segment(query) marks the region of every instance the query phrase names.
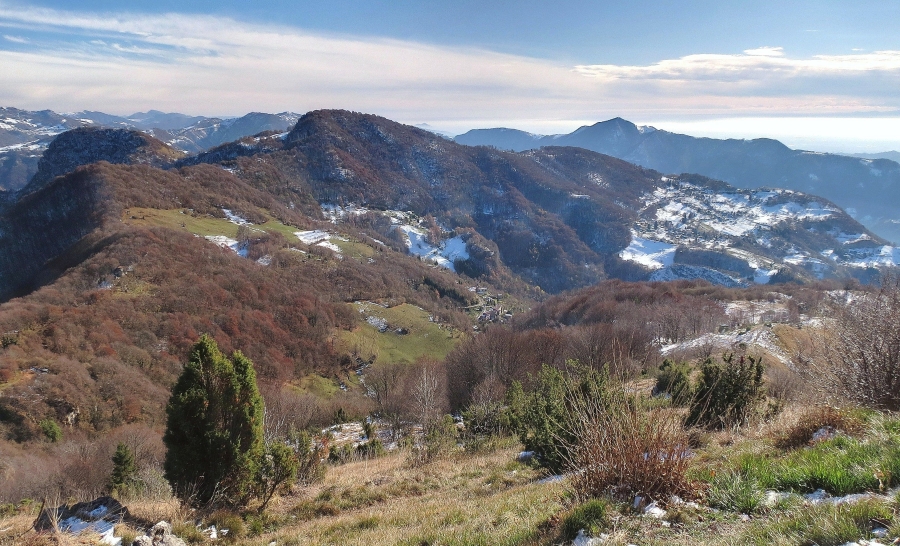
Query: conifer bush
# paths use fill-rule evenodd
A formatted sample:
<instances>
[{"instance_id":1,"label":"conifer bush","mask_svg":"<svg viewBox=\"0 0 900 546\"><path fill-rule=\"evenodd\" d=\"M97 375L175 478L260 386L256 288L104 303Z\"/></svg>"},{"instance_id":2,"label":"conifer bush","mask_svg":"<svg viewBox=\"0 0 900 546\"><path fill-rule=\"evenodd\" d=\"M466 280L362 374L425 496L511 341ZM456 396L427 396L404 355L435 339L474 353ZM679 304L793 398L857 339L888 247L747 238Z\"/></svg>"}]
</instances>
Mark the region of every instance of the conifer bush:
<instances>
[{"instance_id":1,"label":"conifer bush","mask_svg":"<svg viewBox=\"0 0 900 546\"><path fill-rule=\"evenodd\" d=\"M125 443L119 442L112 458L113 465L113 470L108 484L110 492L117 492L121 494L125 490L135 481L137 470L134 454Z\"/></svg>"},{"instance_id":2,"label":"conifer bush","mask_svg":"<svg viewBox=\"0 0 900 546\"><path fill-rule=\"evenodd\" d=\"M48 418L43 420L39 423L39 427L46 438L52 443L58 442L62 437L62 432L55 420Z\"/></svg>"},{"instance_id":3,"label":"conifer bush","mask_svg":"<svg viewBox=\"0 0 900 546\"><path fill-rule=\"evenodd\" d=\"M192 505L220 504L231 507L245 506L252 497L261 459L264 453L263 434L263 402L258 390L252 362L238 351L227 357L222 354L211 337L204 335L194 346L190 359L174 387L167 408L167 427L163 439L167 449L164 467L166 477L178 497Z\"/></svg>"},{"instance_id":4,"label":"conifer bush","mask_svg":"<svg viewBox=\"0 0 900 546\"><path fill-rule=\"evenodd\" d=\"M573 394L596 400L601 404L605 398L606 374L569 360L567 372L545 365L536 379L534 389L526 393L520 383L514 383L508 393L509 418L526 450L535 452L538 462L553 473L561 473L569 459L569 448L577 443L575 421L577 417L573 411Z\"/></svg>"},{"instance_id":5,"label":"conifer bush","mask_svg":"<svg viewBox=\"0 0 900 546\"><path fill-rule=\"evenodd\" d=\"M659 373L654 390L654 394L667 394L671 397L673 404L678 405L687 404L690 400L692 395L690 381L690 368L687 363L677 363L666 358L659 368Z\"/></svg>"},{"instance_id":6,"label":"conifer bush","mask_svg":"<svg viewBox=\"0 0 900 546\"><path fill-rule=\"evenodd\" d=\"M695 426L710 429L719 429L746 424L765 396L762 359L749 356L741 356L736 362L732 353L724 355L720 362L708 357L701 366L701 376L694 390L686 422L686 426Z\"/></svg>"}]
</instances>

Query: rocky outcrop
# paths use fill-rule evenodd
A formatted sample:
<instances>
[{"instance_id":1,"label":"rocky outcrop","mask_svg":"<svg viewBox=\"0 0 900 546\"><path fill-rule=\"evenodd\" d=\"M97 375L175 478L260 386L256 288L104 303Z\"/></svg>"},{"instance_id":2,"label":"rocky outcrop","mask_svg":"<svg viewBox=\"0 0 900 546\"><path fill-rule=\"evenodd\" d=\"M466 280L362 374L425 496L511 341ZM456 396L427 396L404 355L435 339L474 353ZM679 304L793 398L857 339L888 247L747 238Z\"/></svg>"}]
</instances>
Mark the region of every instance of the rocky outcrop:
<instances>
[{"instance_id":1,"label":"rocky outcrop","mask_svg":"<svg viewBox=\"0 0 900 546\"><path fill-rule=\"evenodd\" d=\"M172 533L171 525L164 521L162 521L153 526L148 535L139 536L133 541L131 546L186 546L186 543Z\"/></svg>"}]
</instances>

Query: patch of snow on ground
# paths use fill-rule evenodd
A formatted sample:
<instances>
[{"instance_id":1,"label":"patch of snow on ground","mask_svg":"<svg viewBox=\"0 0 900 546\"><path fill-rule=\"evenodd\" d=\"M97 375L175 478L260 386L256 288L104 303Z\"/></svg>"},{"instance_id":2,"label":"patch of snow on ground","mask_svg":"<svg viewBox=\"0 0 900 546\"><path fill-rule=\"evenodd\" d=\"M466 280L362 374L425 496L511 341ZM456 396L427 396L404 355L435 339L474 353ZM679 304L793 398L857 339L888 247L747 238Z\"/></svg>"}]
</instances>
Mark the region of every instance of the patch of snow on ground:
<instances>
[{"instance_id":1,"label":"patch of snow on ground","mask_svg":"<svg viewBox=\"0 0 900 546\"><path fill-rule=\"evenodd\" d=\"M335 244L328 241L323 241L315 244L317 246L324 247L340 255L342 252L340 248Z\"/></svg>"},{"instance_id":2,"label":"patch of snow on ground","mask_svg":"<svg viewBox=\"0 0 900 546\"><path fill-rule=\"evenodd\" d=\"M331 236L327 232L319 230L311 230L309 231L299 231L294 233L302 243L309 245L313 245L320 242L329 240Z\"/></svg>"},{"instance_id":3,"label":"patch of snow on ground","mask_svg":"<svg viewBox=\"0 0 900 546\"><path fill-rule=\"evenodd\" d=\"M756 268L754 275L754 282L757 284L768 284L773 276L778 273L779 269L772 269Z\"/></svg>"},{"instance_id":4,"label":"patch of snow on ground","mask_svg":"<svg viewBox=\"0 0 900 546\"><path fill-rule=\"evenodd\" d=\"M831 216L837 211L816 202L804 204L793 201L770 204L773 200L794 193L785 190L771 191L753 191L717 194L711 190L687 183L682 183L676 186L658 188L651 194L645 194L644 199L646 207L657 207L655 215L657 221L679 223L687 218L692 222L704 224L721 233L736 236L741 236L758 228L767 229L781 221L806 219L821 220Z\"/></svg>"},{"instance_id":5,"label":"patch of snow on ground","mask_svg":"<svg viewBox=\"0 0 900 546\"><path fill-rule=\"evenodd\" d=\"M659 269L669 266L673 264L674 255L677 247L671 244L642 238L633 233L631 243L627 248L620 252L619 256L624 260L636 262L649 268L654 269Z\"/></svg>"},{"instance_id":6,"label":"patch of snow on ground","mask_svg":"<svg viewBox=\"0 0 900 546\"><path fill-rule=\"evenodd\" d=\"M223 208L222 211L226 216L229 222L240 226L243 225L252 225L252 223L243 218L238 215L233 213L231 210Z\"/></svg>"},{"instance_id":7,"label":"patch of snow on ground","mask_svg":"<svg viewBox=\"0 0 900 546\"><path fill-rule=\"evenodd\" d=\"M0 147L0 153L21 150L35 151L44 149L48 146L42 144L38 141L33 141L31 142L23 143L2 147Z\"/></svg>"},{"instance_id":8,"label":"patch of snow on ground","mask_svg":"<svg viewBox=\"0 0 900 546\"><path fill-rule=\"evenodd\" d=\"M357 216L369 212L369 209L350 204L344 206L332 204L322 204L321 206L323 213L332 223L336 223L341 220L351 216Z\"/></svg>"},{"instance_id":9,"label":"patch of snow on ground","mask_svg":"<svg viewBox=\"0 0 900 546\"><path fill-rule=\"evenodd\" d=\"M409 253L420 257L455 272L454 260L465 260L469 258L465 242L458 236L444 241L438 246L433 246L427 242L424 230L408 224L397 226L406 236Z\"/></svg>"},{"instance_id":10,"label":"patch of snow on ground","mask_svg":"<svg viewBox=\"0 0 900 546\"><path fill-rule=\"evenodd\" d=\"M114 536L114 532L115 524L111 522L101 519L94 521L86 521L76 517L70 517L59 522L58 526L60 531L74 535L78 535L84 532L96 533L101 535L99 543L112 546L121 546L122 539ZM92 515L98 510L95 510L90 513L91 517L100 517L102 514L96 516Z\"/></svg>"},{"instance_id":11,"label":"patch of snow on ground","mask_svg":"<svg viewBox=\"0 0 900 546\"><path fill-rule=\"evenodd\" d=\"M224 236L205 236L206 239L223 248L229 249L233 251L241 257L247 257L248 252L246 247L241 245L237 240Z\"/></svg>"},{"instance_id":12,"label":"patch of snow on ground","mask_svg":"<svg viewBox=\"0 0 900 546\"><path fill-rule=\"evenodd\" d=\"M850 234L844 233L836 230L828 233L835 238L835 240L845 245L851 244L863 241L872 240L872 238L868 235L863 233L857 234Z\"/></svg>"},{"instance_id":13,"label":"patch of snow on ground","mask_svg":"<svg viewBox=\"0 0 900 546\"><path fill-rule=\"evenodd\" d=\"M348 240L345 238L333 236L325 231L319 230L312 230L308 231L299 231L294 233L302 243L312 246L319 246L331 250L337 254L340 259L342 251L337 245L331 242L331 238L344 241Z\"/></svg>"},{"instance_id":14,"label":"patch of snow on ground","mask_svg":"<svg viewBox=\"0 0 900 546\"><path fill-rule=\"evenodd\" d=\"M790 356L777 344L775 335L768 328L756 328L749 331L742 331L720 334L709 333L692 340L680 343L666 345L660 348L661 355L666 356L677 351L706 347L711 347L717 350L729 350L744 343L748 347L755 346L764 350L785 365L790 365Z\"/></svg>"}]
</instances>

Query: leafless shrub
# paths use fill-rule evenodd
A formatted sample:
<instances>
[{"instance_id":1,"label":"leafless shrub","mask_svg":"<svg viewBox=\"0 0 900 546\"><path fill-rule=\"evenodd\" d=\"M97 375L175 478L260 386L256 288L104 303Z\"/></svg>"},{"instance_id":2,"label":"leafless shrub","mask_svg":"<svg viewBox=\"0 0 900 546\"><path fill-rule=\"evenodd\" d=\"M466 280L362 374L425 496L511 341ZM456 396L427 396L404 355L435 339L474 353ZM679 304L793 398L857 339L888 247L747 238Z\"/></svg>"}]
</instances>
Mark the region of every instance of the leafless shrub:
<instances>
[{"instance_id":1,"label":"leafless shrub","mask_svg":"<svg viewBox=\"0 0 900 546\"><path fill-rule=\"evenodd\" d=\"M856 404L881 410L900 411L900 302L900 276L884 276L880 289L872 293L856 292L849 294L846 302L832 303L832 320L826 321L819 330L816 342L817 352L810 360L808 370L824 392L836 395Z\"/></svg>"},{"instance_id":2,"label":"leafless shrub","mask_svg":"<svg viewBox=\"0 0 900 546\"><path fill-rule=\"evenodd\" d=\"M266 442L287 438L290 433L306 429L316 420L320 417L321 409L318 401L314 395L297 393L287 388L282 388L278 386L267 386L262 389L262 394L265 401L265 413L264 426Z\"/></svg>"},{"instance_id":3,"label":"leafless shrub","mask_svg":"<svg viewBox=\"0 0 900 546\"><path fill-rule=\"evenodd\" d=\"M573 471L571 480L576 494L580 499L609 495L621 498L630 498L637 494L656 499L664 499L676 494L683 495L690 491L685 474L688 466L689 440L678 415L671 409L646 409L640 397L629 394L622 386L612 386L606 400L581 396L577 391L569 393L577 419L574 420L573 431L576 442L569 447L568 465Z\"/></svg>"},{"instance_id":4,"label":"leafless shrub","mask_svg":"<svg viewBox=\"0 0 900 546\"><path fill-rule=\"evenodd\" d=\"M796 400L803 392L805 385L803 378L796 372L785 366L772 366L766 370L765 374L767 395L781 402L788 402Z\"/></svg>"}]
</instances>

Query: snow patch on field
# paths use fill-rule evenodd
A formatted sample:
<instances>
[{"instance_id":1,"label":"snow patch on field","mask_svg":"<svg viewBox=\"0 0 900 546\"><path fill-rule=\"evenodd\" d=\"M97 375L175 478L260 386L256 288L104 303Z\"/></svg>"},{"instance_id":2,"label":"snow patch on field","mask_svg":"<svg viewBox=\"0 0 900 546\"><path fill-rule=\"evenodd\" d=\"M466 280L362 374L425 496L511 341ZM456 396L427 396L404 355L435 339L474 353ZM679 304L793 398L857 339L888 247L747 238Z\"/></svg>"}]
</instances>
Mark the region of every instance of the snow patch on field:
<instances>
[{"instance_id":1,"label":"snow patch on field","mask_svg":"<svg viewBox=\"0 0 900 546\"><path fill-rule=\"evenodd\" d=\"M422 227L423 221L418 215L409 211L392 210L374 211L370 209L352 204L321 204L323 214L333 223L337 223L350 217L372 212L389 218L394 229L400 230L403 234L409 254L413 255L455 272L454 260L466 260L470 257L464 240L459 236L445 239L435 245L427 241L428 230ZM326 240L327 233L320 231L303 232L305 238L311 240L306 244L318 244L322 246L327 246ZM376 243L384 245L382 241L373 238Z\"/></svg>"},{"instance_id":2,"label":"snow patch on field","mask_svg":"<svg viewBox=\"0 0 900 546\"><path fill-rule=\"evenodd\" d=\"M340 257L343 251L335 244L331 242L332 238L345 241L348 239L334 236L322 230L310 230L308 231L299 231L294 233L302 243L312 246L319 246L333 251Z\"/></svg>"},{"instance_id":3,"label":"snow patch on field","mask_svg":"<svg viewBox=\"0 0 900 546\"><path fill-rule=\"evenodd\" d=\"M776 335L769 328L755 328L748 331L739 331L720 334L708 333L689 341L661 346L660 353L664 356L677 352L681 352L692 349L705 348L712 348L714 352L724 350L732 350L742 344L749 348L754 347L764 350L783 364L790 365L790 357L778 344Z\"/></svg>"},{"instance_id":4,"label":"snow patch on field","mask_svg":"<svg viewBox=\"0 0 900 546\"><path fill-rule=\"evenodd\" d=\"M406 242L409 253L455 272L454 261L470 259L467 251L465 242L458 236L443 241L437 246L432 245L426 241L426 234L423 229L407 224L397 226L406 236Z\"/></svg>"},{"instance_id":5,"label":"snow patch on field","mask_svg":"<svg viewBox=\"0 0 900 546\"><path fill-rule=\"evenodd\" d=\"M651 269L659 269L672 265L677 247L671 244L642 238L633 233L631 243L627 248L620 252L619 256L624 260L636 262Z\"/></svg>"},{"instance_id":6,"label":"snow patch on field","mask_svg":"<svg viewBox=\"0 0 900 546\"><path fill-rule=\"evenodd\" d=\"M206 239L223 248L229 249L233 251L241 257L247 257L248 253L247 248L243 246L236 240L225 236L217 235L215 236L205 236Z\"/></svg>"},{"instance_id":7,"label":"snow patch on field","mask_svg":"<svg viewBox=\"0 0 900 546\"><path fill-rule=\"evenodd\" d=\"M757 284L767 284L771 281L772 277L778 273L779 269L774 269L756 268L754 274L754 282Z\"/></svg>"},{"instance_id":8,"label":"snow patch on field","mask_svg":"<svg viewBox=\"0 0 900 546\"><path fill-rule=\"evenodd\" d=\"M240 226L243 225L251 225L253 224L240 216L234 213L230 209L223 208L222 210L229 222Z\"/></svg>"},{"instance_id":9,"label":"snow patch on field","mask_svg":"<svg viewBox=\"0 0 900 546\"><path fill-rule=\"evenodd\" d=\"M299 231L294 233L302 243L309 245L313 245L323 241L328 241L332 235L322 230L310 230L308 231Z\"/></svg>"}]
</instances>

